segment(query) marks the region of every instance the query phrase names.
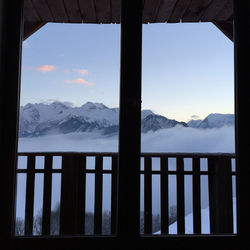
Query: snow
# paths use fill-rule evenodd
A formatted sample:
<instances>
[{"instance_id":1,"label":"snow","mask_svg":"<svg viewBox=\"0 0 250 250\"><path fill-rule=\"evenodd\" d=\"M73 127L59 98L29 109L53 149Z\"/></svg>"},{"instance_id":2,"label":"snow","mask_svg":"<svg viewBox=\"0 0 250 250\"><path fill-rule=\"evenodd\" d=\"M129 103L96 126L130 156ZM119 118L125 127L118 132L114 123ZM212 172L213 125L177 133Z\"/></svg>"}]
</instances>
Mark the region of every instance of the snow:
<instances>
[{"instance_id":1,"label":"snow","mask_svg":"<svg viewBox=\"0 0 250 250\"><path fill-rule=\"evenodd\" d=\"M35 121L41 123L47 122L53 120L62 120L69 116L78 116L83 117L87 120L91 122L95 122L95 121L99 122L105 120L107 124L112 125L118 125L119 119L119 108L107 108L104 104L100 103L96 103L88 102L79 107L72 107L68 105L58 102L54 102L51 104L39 103L31 104L27 104L21 107L20 115L21 119L26 120L30 122L34 122ZM154 113L150 110L142 110L142 119L149 115ZM38 117L34 117L34 113L36 113Z\"/></svg>"},{"instance_id":2,"label":"snow","mask_svg":"<svg viewBox=\"0 0 250 250\"><path fill-rule=\"evenodd\" d=\"M198 128L200 124L202 121L203 120L191 120L187 123L189 127Z\"/></svg>"},{"instance_id":3,"label":"snow","mask_svg":"<svg viewBox=\"0 0 250 250\"><path fill-rule=\"evenodd\" d=\"M201 210L201 219L202 223L201 226L202 226L201 230L202 234L209 234L210 232L210 225L209 221L210 221L209 207L206 208ZM193 213L191 213L187 215L185 217L185 234L193 234ZM236 207L236 197L233 197L233 232L236 233L237 233L237 226ZM175 222L169 226L169 234L177 234L177 222ZM159 232L155 232L154 234L161 234L161 231L157 231Z\"/></svg>"},{"instance_id":4,"label":"snow","mask_svg":"<svg viewBox=\"0 0 250 250\"><path fill-rule=\"evenodd\" d=\"M150 110L142 110L141 114L141 118L142 120L148 116L149 115L155 114Z\"/></svg>"},{"instance_id":5,"label":"snow","mask_svg":"<svg viewBox=\"0 0 250 250\"><path fill-rule=\"evenodd\" d=\"M199 125L200 128L218 128L224 126L230 126L234 125L234 115L232 114L223 114L213 113L206 117Z\"/></svg>"},{"instance_id":6,"label":"snow","mask_svg":"<svg viewBox=\"0 0 250 250\"><path fill-rule=\"evenodd\" d=\"M69 122L71 118L75 118L80 121L88 125L83 125L83 130L85 132L90 125L92 128L98 128L98 130L114 126L118 126L119 122L119 108L109 108L101 103L88 102L79 107L74 107L68 104L57 102L51 103L42 103L28 104L20 108L20 136L31 136L38 132L38 134L51 133L60 133L77 132L82 131L82 129L77 130L73 125L71 132L69 126L66 132L57 127L61 125L61 124ZM170 128L179 123L174 120L170 120L163 116L157 115L150 110L142 110L141 114L142 124L142 132L146 133L152 130L153 131L166 128ZM234 115L230 114L211 114L202 121L198 120L192 120L188 122L188 126L196 128L219 128L225 126L234 126ZM44 131L41 131L42 127Z\"/></svg>"}]
</instances>

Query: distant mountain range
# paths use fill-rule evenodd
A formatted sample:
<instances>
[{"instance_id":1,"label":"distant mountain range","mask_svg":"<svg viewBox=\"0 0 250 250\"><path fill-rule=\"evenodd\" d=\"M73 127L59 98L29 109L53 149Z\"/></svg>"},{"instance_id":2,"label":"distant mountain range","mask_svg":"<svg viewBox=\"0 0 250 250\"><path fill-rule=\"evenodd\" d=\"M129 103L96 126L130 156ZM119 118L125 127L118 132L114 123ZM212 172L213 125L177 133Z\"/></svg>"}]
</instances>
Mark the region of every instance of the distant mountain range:
<instances>
[{"instance_id":1,"label":"distant mountain range","mask_svg":"<svg viewBox=\"0 0 250 250\"><path fill-rule=\"evenodd\" d=\"M191 120L187 123L189 127L198 128L205 128L203 129L210 128L219 128L225 126L234 126L235 120L234 114L223 114L213 113L209 115L203 120Z\"/></svg>"},{"instance_id":2,"label":"distant mountain range","mask_svg":"<svg viewBox=\"0 0 250 250\"><path fill-rule=\"evenodd\" d=\"M119 108L109 108L104 105L105 104L88 102L80 107L73 107L67 104L60 102L54 102L50 104L41 103L31 104L30 103L20 107L19 132L19 137L30 137L53 134L64 134L74 132L92 132L96 131L106 135L118 134L119 114ZM234 125L234 115L228 114L211 114L203 120L192 120L187 123L169 119L163 116L155 114L150 110L142 110L141 115L141 127L142 133L146 133L150 131L156 131L160 129L171 128L177 125L196 128L218 128L226 125L230 126Z\"/></svg>"}]
</instances>

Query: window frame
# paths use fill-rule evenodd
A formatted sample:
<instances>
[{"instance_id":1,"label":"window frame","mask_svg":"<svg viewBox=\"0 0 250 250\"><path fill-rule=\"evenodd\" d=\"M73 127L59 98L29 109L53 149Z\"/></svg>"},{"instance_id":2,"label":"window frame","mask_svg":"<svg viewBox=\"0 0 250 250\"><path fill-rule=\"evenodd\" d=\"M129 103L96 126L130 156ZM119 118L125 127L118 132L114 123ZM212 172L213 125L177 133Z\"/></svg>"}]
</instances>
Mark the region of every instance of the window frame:
<instances>
[{"instance_id":1,"label":"window frame","mask_svg":"<svg viewBox=\"0 0 250 250\"><path fill-rule=\"evenodd\" d=\"M1 181L0 195L5 201L2 209L1 222L3 228L2 233L3 239L10 249L42 249L50 247L63 249L76 248L89 244L94 248L101 248L116 249L122 245L130 248L133 240L133 247L140 248L165 248L165 246L174 246L176 250L185 247L196 249L212 249L221 249L221 246L236 250L240 243L249 242L250 229L249 224L250 198L247 190L250 190L250 171L247 167L250 163L248 152L250 145L249 139L250 133L246 125L248 118L246 114L250 105L250 100L247 94L250 92L250 85L240 83L250 80L250 76L246 59L250 52L250 36L247 32L249 26L247 17L250 10L250 4L243 1L234 0L234 43L235 85L236 145L236 166L238 171L240 166L239 176L240 180L237 184L239 198L238 203L238 235L219 235L149 236L140 236L139 231L138 209L140 190L139 182L140 136L140 125L132 131L132 136L128 138L124 128L129 122L127 118L132 116L136 121L140 121L141 97L141 35L142 23L141 19L142 9L142 0L122 1L121 40L121 79L120 106L121 110L120 123L121 128L119 133L119 192L124 194L118 201L118 234L114 236L47 236L17 237L13 235L14 221L15 187L16 175L15 170L17 154L17 139L21 58L23 30L23 0L2 0L0 4L0 32L1 36L0 47L0 63L1 81L9 84L1 84L2 100L1 114L8 119L11 125L5 124L1 125L2 130L7 136L2 136L1 142L5 149L2 163L3 173L0 177ZM134 177L132 188L129 189L130 198L136 205L129 206L127 192L125 185L129 176L124 172L127 163L132 163L130 168ZM127 145L131 140L135 142L133 147L128 149ZM4 110L7 102L10 106L8 113ZM136 34L136 45L132 40ZM129 162L125 158L132 155ZM130 79L134 79L133 85ZM138 8L134 7L136 2ZM129 216L133 219L128 220Z\"/></svg>"}]
</instances>

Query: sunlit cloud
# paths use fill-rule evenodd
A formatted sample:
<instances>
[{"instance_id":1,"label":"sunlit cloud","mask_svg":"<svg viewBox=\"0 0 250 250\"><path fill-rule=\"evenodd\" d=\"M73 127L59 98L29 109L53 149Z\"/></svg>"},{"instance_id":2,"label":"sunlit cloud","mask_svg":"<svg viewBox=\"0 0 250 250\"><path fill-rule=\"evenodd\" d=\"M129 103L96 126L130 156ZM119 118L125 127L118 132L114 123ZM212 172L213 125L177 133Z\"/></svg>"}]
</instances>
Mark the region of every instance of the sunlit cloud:
<instances>
[{"instance_id":1,"label":"sunlit cloud","mask_svg":"<svg viewBox=\"0 0 250 250\"><path fill-rule=\"evenodd\" d=\"M68 80L64 80L65 83L70 84L79 84L84 85L91 86L94 84L92 83L87 81L82 78L75 78L77 79Z\"/></svg>"},{"instance_id":2,"label":"sunlit cloud","mask_svg":"<svg viewBox=\"0 0 250 250\"><path fill-rule=\"evenodd\" d=\"M22 47L30 47L30 45L27 41L23 41L22 45L24 46Z\"/></svg>"},{"instance_id":3,"label":"sunlit cloud","mask_svg":"<svg viewBox=\"0 0 250 250\"><path fill-rule=\"evenodd\" d=\"M192 115L191 118L192 120L196 120L201 118L197 115Z\"/></svg>"},{"instance_id":4,"label":"sunlit cloud","mask_svg":"<svg viewBox=\"0 0 250 250\"><path fill-rule=\"evenodd\" d=\"M65 69L63 70L64 74L69 74L70 72L70 70L69 69Z\"/></svg>"},{"instance_id":5,"label":"sunlit cloud","mask_svg":"<svg viewBox=\"0 0 250 250\"><path fill-rule=\"evenodd\" d=\"M81 75L84 76L88 74L88 70L86 69L73 69L72 71L76 72Z\"/></svg>"},{"instance_id":6,"label":"sunlit cloud","mask_svg":"<svg viewBox=\"0 0 250 250\"><path fill-rule=\"evenodd\" d=\"M69 101L62 101L56 98L51 98L49 99L40 99L40 102L44 104L50 104L56 102L62 103L66 105L67 106L74 107L75 105L73 102Z\"/></svg>"},{"instance_id":7,"label":"sunlit cloud","mask_svg":"<svg viewBox=\"0 0 250 250\"><path fill-rule=\"evenodd\" d=\"M50 72L54 70L55 70L56 66L52 65L42 65L35 68L35 69L39 72L45 73Z\"/></svg>"}]
</instances>

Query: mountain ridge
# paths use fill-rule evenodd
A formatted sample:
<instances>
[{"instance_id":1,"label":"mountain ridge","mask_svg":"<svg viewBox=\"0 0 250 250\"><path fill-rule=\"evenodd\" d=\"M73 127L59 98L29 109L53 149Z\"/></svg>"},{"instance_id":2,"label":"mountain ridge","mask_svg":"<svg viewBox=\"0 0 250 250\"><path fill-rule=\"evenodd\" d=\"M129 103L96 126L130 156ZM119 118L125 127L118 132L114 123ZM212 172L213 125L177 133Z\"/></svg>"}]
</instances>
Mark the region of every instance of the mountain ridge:
<instances>
[{"instance_id":1,"label":"mountain ridge","mask_svg":"<svg viewBox=\"0 0 250 250\"><path fill-rule=\"evenodd\" d=\"M65 134L73 132L99 132L104 135L110 135L117 134L119 129L119 108L109 108L101 103L86 102L86 103L79 107L74 107L66 103L57 101L48 104L46 103L37 103L33 104L29 103L20 107L19 130L19 137L33 137L52 134ZM220 127L224 125L232 125L234 122L234 117L230 114L225 115L223 114L211 114L204 119L197 122L197 120L192 120L187 123L178 121L156 114L150 110L141 110L141 129L142 133L146 133L150 131L154 132L161 129L172 128L178 125L183 127L202 128L207 128Z\"/></svg>"}]
</instances>

